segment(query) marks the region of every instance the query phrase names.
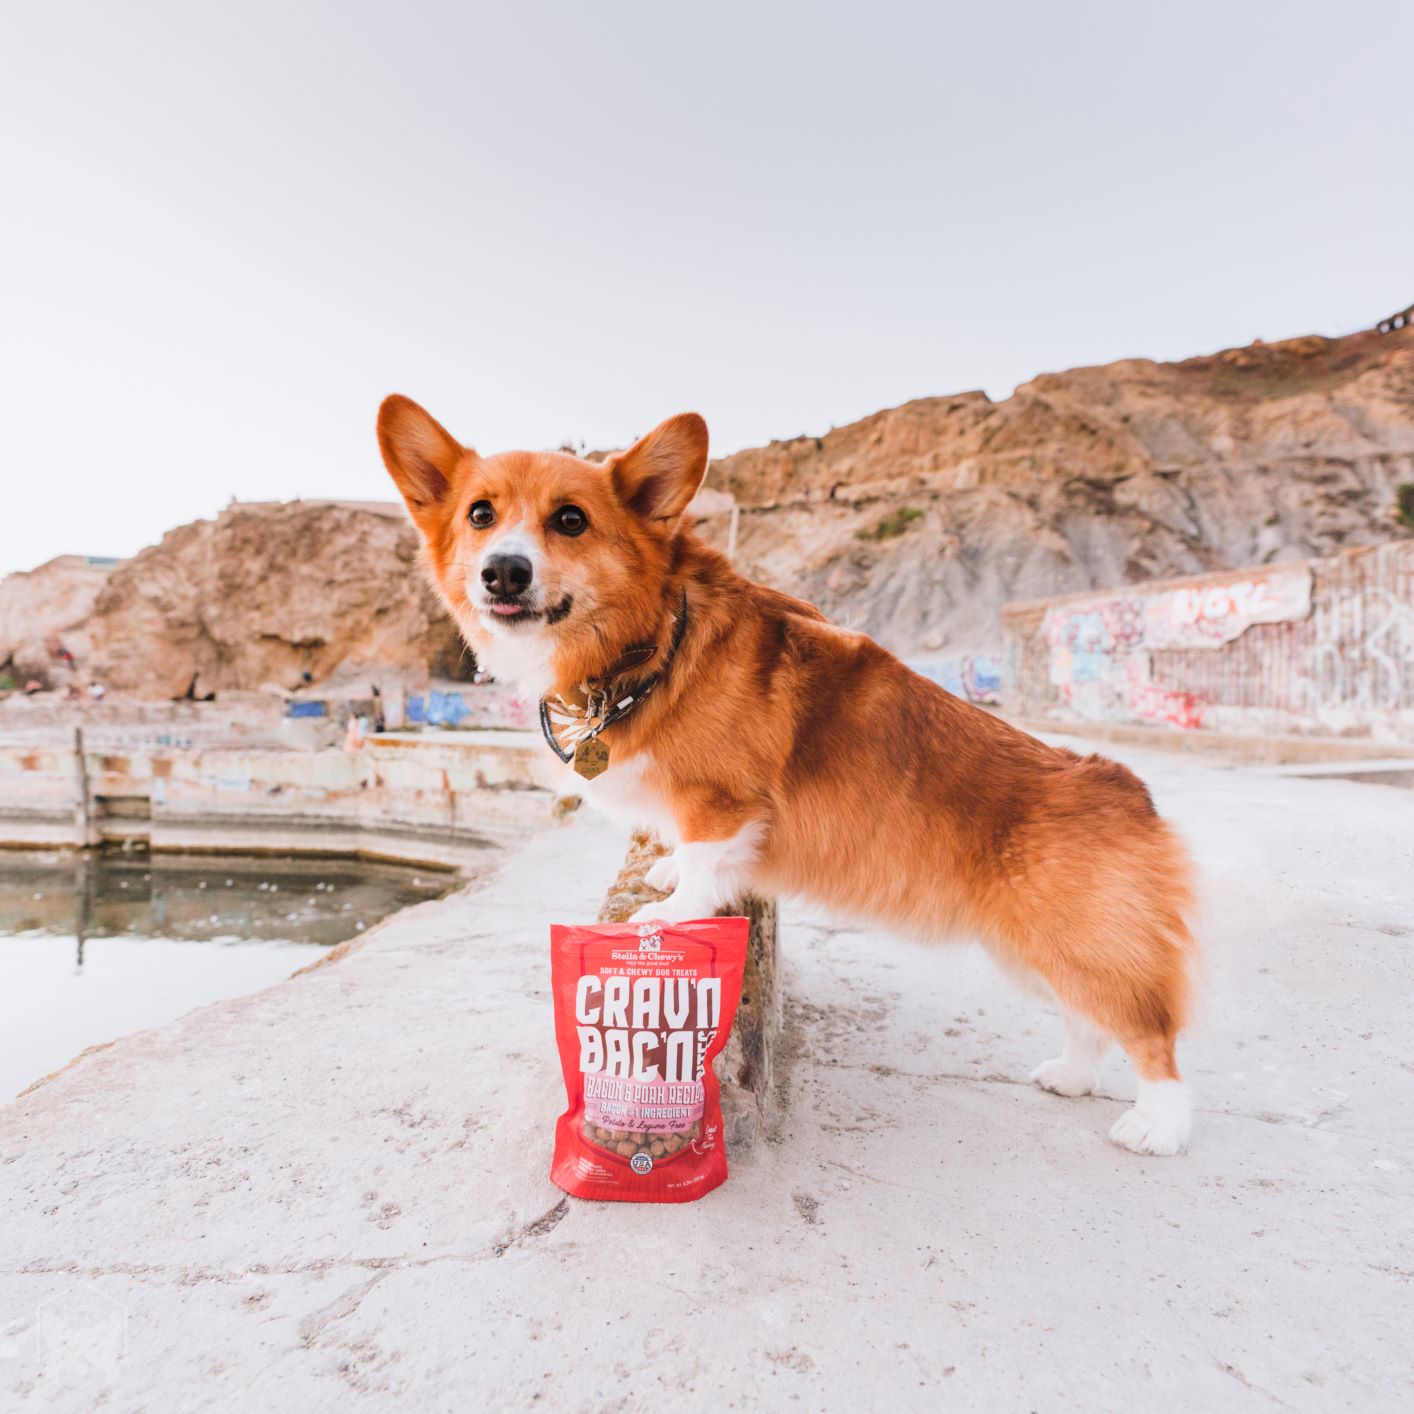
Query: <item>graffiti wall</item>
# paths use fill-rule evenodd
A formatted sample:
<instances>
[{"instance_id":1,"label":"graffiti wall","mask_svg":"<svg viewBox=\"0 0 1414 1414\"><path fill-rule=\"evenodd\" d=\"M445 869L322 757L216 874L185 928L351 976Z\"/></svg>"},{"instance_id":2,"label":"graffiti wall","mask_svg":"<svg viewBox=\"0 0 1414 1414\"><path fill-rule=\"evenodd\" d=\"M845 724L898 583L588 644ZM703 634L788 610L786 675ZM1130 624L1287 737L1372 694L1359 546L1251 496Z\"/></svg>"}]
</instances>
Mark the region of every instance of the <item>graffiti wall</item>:
<instances>
[{"instance_id":1,"label":"graffiti wall","mask_svg":"<svg viewBox=\"0 0 1414 1414\"><path fill-rule=\"evenodd\" d=\"M486 727L527 729L536 723L536 703L500 684L483 684L465 690L431 691L408 696L406 707L407 725L445 728L482 728Z\"/></svg>"},{"instance_id":2,"label":"graffiti wall","mask_svg":"<svg viewBox=\"0 0 1414 1414\"><path fill-rule=\"evenodd\" d=\"M1001 703L1003 667L1003 660L1000 654L973 654L937 660L907 662L909 668L939 685L952 694L977 704L994 705Z\"/></svg>"},{"instance_id":3,"label":"graffiti wall","mask_svg":"<svg viewBox=\"0 0 1414 1414\"><path fill-rule=\"evenodd\" d=\"M1274 566L1007 608L1004 619L1010 675L1005 704L1020 716L1163 724L1182 729L1355 734L1414 741L1414 542L1403 541L1303 564Z\"/></svg>"}]
</instances>

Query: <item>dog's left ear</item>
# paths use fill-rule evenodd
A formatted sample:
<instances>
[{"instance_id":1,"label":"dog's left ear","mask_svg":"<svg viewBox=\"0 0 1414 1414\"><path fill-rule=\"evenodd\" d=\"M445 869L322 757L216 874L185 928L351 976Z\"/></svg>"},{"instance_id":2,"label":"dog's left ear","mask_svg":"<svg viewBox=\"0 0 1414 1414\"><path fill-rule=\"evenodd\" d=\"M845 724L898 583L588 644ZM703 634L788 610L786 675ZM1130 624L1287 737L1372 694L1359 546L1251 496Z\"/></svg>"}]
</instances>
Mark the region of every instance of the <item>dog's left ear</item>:
<instances>
[{"instance_id":1,"label":"dog's left ear","mask_svg":"<svg viewBox=\"0 0 1414 1414\"><path fill-rule=\"evenodd\" d=\"M610 459L609 466L615 491L624 504L646 520L674 522L690 502L705 476L708 462L708 428L703 418L695 413L684 413L668 419L624 452Z\"/></svg>"}]
</instances>

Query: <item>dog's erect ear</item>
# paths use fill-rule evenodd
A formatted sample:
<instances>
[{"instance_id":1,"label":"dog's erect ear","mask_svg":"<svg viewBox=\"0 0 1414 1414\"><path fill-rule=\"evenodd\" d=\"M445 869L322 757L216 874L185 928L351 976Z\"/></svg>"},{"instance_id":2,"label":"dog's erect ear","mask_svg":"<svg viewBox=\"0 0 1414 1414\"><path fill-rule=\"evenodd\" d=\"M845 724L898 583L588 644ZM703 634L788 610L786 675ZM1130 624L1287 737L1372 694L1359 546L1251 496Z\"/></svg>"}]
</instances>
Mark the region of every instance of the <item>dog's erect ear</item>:
<instances>
[{"instance_id":1,"label":"dog's erect ear","mask_svg":"<svg viewBox=\"0 0 1414 1414\"><path fill-rule=\"evenodd\" d=\"M451 488L453 469L466 450L434 419L422 407L401 395L393 394L383 401L378 414L378 437L383 459L415 520L432 515L440 509Z\"/></svg>"},{"instance_id":2,"label":"dog's erect ear","mask_svg":"<svg viewBox=\"0 0 1414 1414\"><path fill-rule=\"evenodd\" d=\"M647 520L673 521L682 513L702 482L708 463L708 428L703 418L695 413L684 413L668 419L624 452L610 459L609 464L615 490L625 505Z\"/></svg>"}]
</instances>

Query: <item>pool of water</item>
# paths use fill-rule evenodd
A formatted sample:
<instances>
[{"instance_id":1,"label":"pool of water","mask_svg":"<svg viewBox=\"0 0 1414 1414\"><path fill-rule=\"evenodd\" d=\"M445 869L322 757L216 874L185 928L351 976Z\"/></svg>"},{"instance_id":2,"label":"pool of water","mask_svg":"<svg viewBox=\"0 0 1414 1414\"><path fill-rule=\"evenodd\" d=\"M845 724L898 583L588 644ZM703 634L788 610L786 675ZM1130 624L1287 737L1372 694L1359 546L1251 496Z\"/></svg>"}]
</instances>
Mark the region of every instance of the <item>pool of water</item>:
<instances>
[{"instance_id":1,"label":"pool of water","mask_svg":"<svg viewBox=\"0 0 1414 1414\"><path fill-rule=\"evenodd\" d=\"M0 1103L90 1046L169 1021L197 1006L271 985L404 906L441 896L457 884L457 876L436 870L354 860L270 857L0 852Z\"/></svg>"}]
</instances>

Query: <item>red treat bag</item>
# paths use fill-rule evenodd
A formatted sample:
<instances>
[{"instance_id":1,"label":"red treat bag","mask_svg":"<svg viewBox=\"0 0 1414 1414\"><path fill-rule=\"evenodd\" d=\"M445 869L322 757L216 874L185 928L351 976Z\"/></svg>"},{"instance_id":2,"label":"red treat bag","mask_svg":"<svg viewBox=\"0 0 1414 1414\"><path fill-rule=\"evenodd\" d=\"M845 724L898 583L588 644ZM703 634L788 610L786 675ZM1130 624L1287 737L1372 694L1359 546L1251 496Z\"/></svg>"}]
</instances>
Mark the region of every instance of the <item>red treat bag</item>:
<instances>
[{"instance_id":1,"label":"red treat bag","mask_svg":"<svg viewBox=\"0 0 1414 1414\"><path fill-rule=\"evenodd\" d=\"M712 1063L726 1043L739 999L750 926L746 918L716 918L674 924L655 922L551 927L552 983L556 1032L569 1104L557 1123L551 1179L562 1190L579 1198L670 1203L698 1199L725 1181L728 1170L723 1138L718 1084Z\"/></svg>"}]
</instances>

